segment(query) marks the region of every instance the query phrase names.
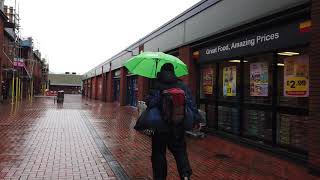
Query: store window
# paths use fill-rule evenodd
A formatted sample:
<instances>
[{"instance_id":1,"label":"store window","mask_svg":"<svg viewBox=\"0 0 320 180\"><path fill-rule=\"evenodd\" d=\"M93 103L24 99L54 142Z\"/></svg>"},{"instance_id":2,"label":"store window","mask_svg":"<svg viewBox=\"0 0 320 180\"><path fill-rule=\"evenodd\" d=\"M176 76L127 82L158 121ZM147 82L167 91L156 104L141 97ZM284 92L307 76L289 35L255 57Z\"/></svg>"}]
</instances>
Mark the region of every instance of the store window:
<instances>
[{"instance_id":1,"label":"store window","mask_svg":"<svg viewBox=\"0 0 320 180\"><path fill-rule=\"evenodd\" d=\"M278 88L279 86L278 97L279 97L278 101L281 106L285 106L301 108L307 108L308 104L308 84L304 84L302 80L309 79L309 57L306 49L295 49L293 50L285 50L278 53ZM283 71L286 67L286 73ZM288 82L284 82L286 78ZM302 81L298 82L300 78Z\"/></svg>"},{"instance_id":2,"label":"store window","mask_svg":"<svg viewBox=\"0 0 320 180\"><path fill-rule=\"evenodd\" d=\"M244 94L244 102L247 103L262 104L266 104L270 105L272 102L272 80L273 82L272 69L273 56L272 52L267 54L249 57L245 58L244 63L244 84L243 88Z\"/></svg>"},{"instance_id":3,"label":"store window","mask_svg":"<svg viewBox=\"0 0 320 180\"><path fill-rule=\"evenodd\" d=\"M215 96L216 86L216 65L208 65L201 67L201 71L200 86L200 99L210 98L211 97Z\"/></svg>"},{"instance_id":4,"label":"store window","mask_svg":"<svg viewBox=\"0 0 320 180\"><path fill-rule=\"evenodd\" d=\"M201 67L200 76L201 76L200 81L200 99L206 101L200 103L200 107L199 107L201 110L206 112L207 123L207 127L211 129L216 129L217 123L218 122L216 116L215 117L216 109L215 102L212 102L215 100L217 91L217 85L216 81L217 73L217 69L216 64L211 64L209 65L205 65Z\"/></svg>"},{"instance_id":5,"label":"store window","mask_svg":"<svg viewBox=\"0 0 320 180\"><path fill-rule=\"evenodd\" d=\"M278 85L279 89L278 94L278 103L279 111L277 114L278 131L277 134L277 143L282 146L294 149L300 151L307 151L307 140L308 133L307 129L308 125L308 115L309 93L309 58L308 54L307 49L302 48L300 49L292 49L283 51L278 53Z\"/></svg>"},{"instance_id":6,"label":"store window","mask_svg":"<svg viewBox=\"0 0 320 180\"><path fill-rule=\"evenodd\" d=\"M308 125L309 83L309 60L307 48L300 48L298 49L293 49L254 55L255 56L246 56L238 59L220 61L207 65L201 65L200 91L199 95L200 99L201 109L205 109L207 116L207 126L211 129L249 139L261 144L261 143L278 147L293 152L304 153L308 151L307 142L308 133L307 129Z\"/></svg>"},{"instance_id":7,"label":"store window","mask_svg":"<svg viewBox=\"0 0 320 180\"><path fill-rule=\"evenodd\" d=\"M238 102L240 95L239 97L240 77L240 61L242 60L229 60L223 62L219 64L219 70L220 68L219 75L219 100L230 102Z\"/></svg>"},{"instance_id":8,"label":"store window","mask_svg":"<svg viewBox=\"0 0 320 180\"><path fill-rule=\"evenodd\" d=\"M218 100L219 98L218 113L218 129L227 132L234 134L239 134L240 126L240 111L239 107L240 93L240 65L241 60L229 60L223 62L219 64L219 95Z\"/></svg>"},{"instance_id":9,"label":"store window","mask_svg":"<svg viewBox=\"0 0 320 180\"><path fill-rule=\"evenodd\" d=\"M263 141L272 142L272 113L271 109L272 99L272 84L273 80L272 71L273 53L269 53L267 54L258 55L256 56L246 57L244 61L244 69L243 76L244 80L243 91L244 95L243 102L244 100L243 121L243 135L249 137L256 138Z\"/></svg>"}]
</instances>

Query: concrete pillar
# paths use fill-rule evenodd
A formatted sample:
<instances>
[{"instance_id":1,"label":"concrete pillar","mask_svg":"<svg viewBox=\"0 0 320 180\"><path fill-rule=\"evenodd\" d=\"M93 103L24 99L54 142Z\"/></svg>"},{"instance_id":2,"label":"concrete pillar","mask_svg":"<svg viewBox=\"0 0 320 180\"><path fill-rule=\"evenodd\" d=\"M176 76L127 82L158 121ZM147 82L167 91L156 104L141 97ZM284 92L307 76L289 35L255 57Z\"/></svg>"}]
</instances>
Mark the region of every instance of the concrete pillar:
<instances>
[{"instance_id":1,"label":"concrete pillar","mask_svg":"<svg viewBox=\"0 0 320 180\"><path fill-rule=\"evenodd\" d=\"M127 71L125 67L121 67L120 84L120 105L122 106L126 105L126 101L127 87Z\"/></svg>"},{"instance_id":2,"label":"concrete pillar","mask_svg":"<svg viewBox=\"0 0 320 180\"><path fill-rule=\"evenodd\" d=\"M309 116L310 118L308 135L309 143L308 150L309 148L309 165L311 172L316 172L314 173L320 174L320 135L319 131L320 127L320 111L319 113L320 105L320 70L319 72L320 66L320 0L312 0L312 10L311 14L312 24L312 34L310 52L310 85L309 108Z\"/></svg>"}]
</instances>

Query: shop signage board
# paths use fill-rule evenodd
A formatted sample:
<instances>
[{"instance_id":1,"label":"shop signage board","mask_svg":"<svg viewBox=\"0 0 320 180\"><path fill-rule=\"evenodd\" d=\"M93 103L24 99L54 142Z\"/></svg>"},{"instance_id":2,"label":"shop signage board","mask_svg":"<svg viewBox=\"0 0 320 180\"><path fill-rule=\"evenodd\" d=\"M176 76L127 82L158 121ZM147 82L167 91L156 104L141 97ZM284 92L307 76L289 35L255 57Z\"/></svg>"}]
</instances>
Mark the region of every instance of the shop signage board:
<instances>
[{"instance_id":1,"label":"shop signage board","mask_svg":"<svg viewBox=\"0 0 320 180\"><path fill-rule=\"evenodd\" d=\"M309 95L309 56L305 55L301 56L297 56L291 57L284 59L284 96L293 97L308 97Z\"/></svg>"},{"instance_id":2,"label":"shop signage board","mask_svg":"<svg viewBox=\"0 0 320 180\"><path fill-rule=\"evenodd\" d=\"M260 62L258 63L251 63L250 66L250 96L268 96L268 63L264 62Z\"/></svg>"},{"instance_id":3,"label":"shop signage board","mask_svg":"<svg viewBox=\"0 0 320 180\"><path fill-rule=\"evenodd\" d=\"M230 66L228 67L224 67L223 70L223 95L226 96L236 96L236 66Z\"/></svg>"},{"instance_id":4,"label":"shop signage board","mask_svg":"<svg viewBox=\"0 0 320 180\"><path fill-rule=\"evenodd\" d=\"M208 67L202 70L202 89L204 94L211 95L213 92L213 82L214 74L213 69L212 67Z\"/></svg>"},{"instance_id":5,"label":"shop signage board","mask_svg":"<svg viewBox=\"0 0 320 180\"><path fill-rule=\"evenodd\" d=\"M301 31L301 23L306 21L304 20L296 20L296 21L285 23L278 25L279 26L274 25L269 28L265 28L261 30L247 34L243 34L239 37L226 41L216 43L209 47L200 50L200 63L208 62L216 60L224 59L262 52L270 51L297 45L305 44L310 42L310 31Z\"/></svg>"},{"instance_id":6,"label":"shop signage board","mask_svg":"<svg viewBox=\"0 0 320 180\"><path fill-rule=\"evenodd\" d=\"M13 65L16 67L24 67L25 66L24 59L20 58L14 58Z\"/></svg>"},{"instance_id":7,"label":"shop signage board","mask_svg":"<svg viewBox=\"0 0 320 180\"><path fill-rule=\"evenodd\" d=\"M17 67L24 67L25 66L24 62L18 61L14 61L14 66Z\"/></svg>"}]
</instances>

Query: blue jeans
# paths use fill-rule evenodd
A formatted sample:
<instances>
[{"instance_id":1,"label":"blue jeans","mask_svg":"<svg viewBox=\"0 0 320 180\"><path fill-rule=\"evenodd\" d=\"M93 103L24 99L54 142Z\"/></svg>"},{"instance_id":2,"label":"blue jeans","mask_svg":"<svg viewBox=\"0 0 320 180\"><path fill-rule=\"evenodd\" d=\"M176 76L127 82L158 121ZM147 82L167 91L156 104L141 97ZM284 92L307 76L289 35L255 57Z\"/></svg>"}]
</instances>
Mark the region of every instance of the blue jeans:
<instances>
[{"instance_id":1,"label":"blue jeans","mask_svg":"<svg viewBox=\"0 0 320 180\"><path fill-rule=\"evenodd\" d=\"M170 150L174 157L176 161L178 171L181 178L186 177L190 177L192 173L190 166L186 149L186 144L184 136L185 132L183 127L179 128L174 128L170 129L168 133L163 133L155 132L152 138L152 156L151 156L153 172L153 176L155 180L162 180L166 179L167 175L167 169L166 150L166 146Z\"/></svg>"}]
</instances>

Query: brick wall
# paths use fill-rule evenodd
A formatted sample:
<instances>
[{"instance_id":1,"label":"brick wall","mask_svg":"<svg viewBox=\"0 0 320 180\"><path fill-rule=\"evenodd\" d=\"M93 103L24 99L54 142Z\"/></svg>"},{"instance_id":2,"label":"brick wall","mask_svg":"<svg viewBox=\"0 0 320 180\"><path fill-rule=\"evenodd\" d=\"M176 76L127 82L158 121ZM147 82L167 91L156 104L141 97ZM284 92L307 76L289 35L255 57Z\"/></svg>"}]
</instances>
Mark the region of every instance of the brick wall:
<instances>
[{"instance_id":1,"label":"brick wall","mask_svg":"<svg viewBox=\"0 0 320 180\"><path fill-rule=\"evenodd\" d=\"M4 40L4 21L1 17L0 22L0 43L1 41L0 45L0 49L2 50L3 48ZM4 62L3 59L5 58L3 53L2 51L0 53L0 95L2 95L2 85L1 83L3 79L3 75L2 71L3 73L2 63Z\"/></svg>"},{"instance_id":2,"label":"brick wall","mask_svg":"<svg viewBox=\"0 0 320 180\"><path fill-rule=\"evenodd\" d=\"M120 84L120 105L122 106L126 105L126 99L127 85L127 81L126 74L127 76L127 71L125 67L121 67L121 71Z\"/></svg>"},{"instance_id":3,"label":"brick wall","mask_svg":"<svg viewBox=\"0 0 320 180\"><path fill-rule=\"evenodd\" d=\"M102 99L105 103L107 100L107 76L108 78L107 73L103 73L103 85L102 92L103 90L102 95Z\"/></svg>"},{"instance_id":4,"label":"brick wall","mask_svg":"<svg viewBox=\"0 0 320 180\"><path fill-rule=\"evenodd\" d=\"M91 78L91 97L89 98L95 99L96 97L96 77L97 76Z\"/></svg>"},{"instance_id":5,"label":"brick wall","mask_svg":"<svg viewBox=\"0 0 320 180\"><path fill-rule=\"evenodd\" d=\"M103 86L103 77L104 76L100 75L98 76L97 77L96 87L97 89L96 92L97 90L96 99L102 100Z\"/></svg>"},{"instance_id":6,"label":"brick wall","mask_svg":"<svg viewBox=\"0 0 320 180\"><path fill-rule=\"evenodd\" d=\"M181 78L186 84L187 85L188 85L192 92L194 97L196 97L197 87L197 74L196 65L194 61L191 56L191 51L190 47L186 46L187 47L181 47L179 50L179 58L188 66L189 74L188 76L185 76Z\"/></svg>"},{"instance_id":7,"label":"brick wall","mask_svg":"<svg viewBox=\"0 0 320 180\"><path fill-rule=\"evenodd\" d=\"M138 76L138 81L137 79L138 87L138 101L145 100L143 99L147 96L149 88L149 79L147 78L141 77L143 76ZM144 51L144 46L142 45L140 46L139 47L139 52Z\"/></svg>"},{"instance_id":8,"label":"brick wall","mask_svg":"<svg viewBox=\"0 0 320 180\"><path fill-rule=\"evenodd\" d=\"M107 102L112 102L113 90L113 84L112 75L112 71L109 71L107 74L108 78L107 76Z\"/></svg>"},{"instance_id":9,"label":"brick wall","mask_svg":"<svg viewBox=\"0 0 320 180\"><path fill-rule=\"evenodd\" d=\"M2 96L2 84L3 76L2 73L3 75L2 70L2 57L0 57L0 96ZM2 97L0 97L0 102L2 99Z\"/></svg>"},{"instance_id":10,"label":"brick wall","mask_svg":"<svg viewBox=\"0 0 320 180\"><path fill-rule=\"evenodd\" d=\"M310 51L311 51L310 56L310 95L309 102L310 113L309 142L309 166L312 171L319 173L320 171L320 115L319 111L320 107L320 52L320 0L312 0L312 11L311 15L312 21L312 39Z\"/></svg>"},{"instance_id":11,"label":"brick wall","mask_svg":"<svg viewBox=\"0 0 320 180\"><path fill-rule=\"evenodd\" d=\"M138 81L137 79L138 87L138 101L140 101L144 100L148 93L149 85L149 81L148 79L141 76L138 76Z\"/></svg>"}]
</instances>

